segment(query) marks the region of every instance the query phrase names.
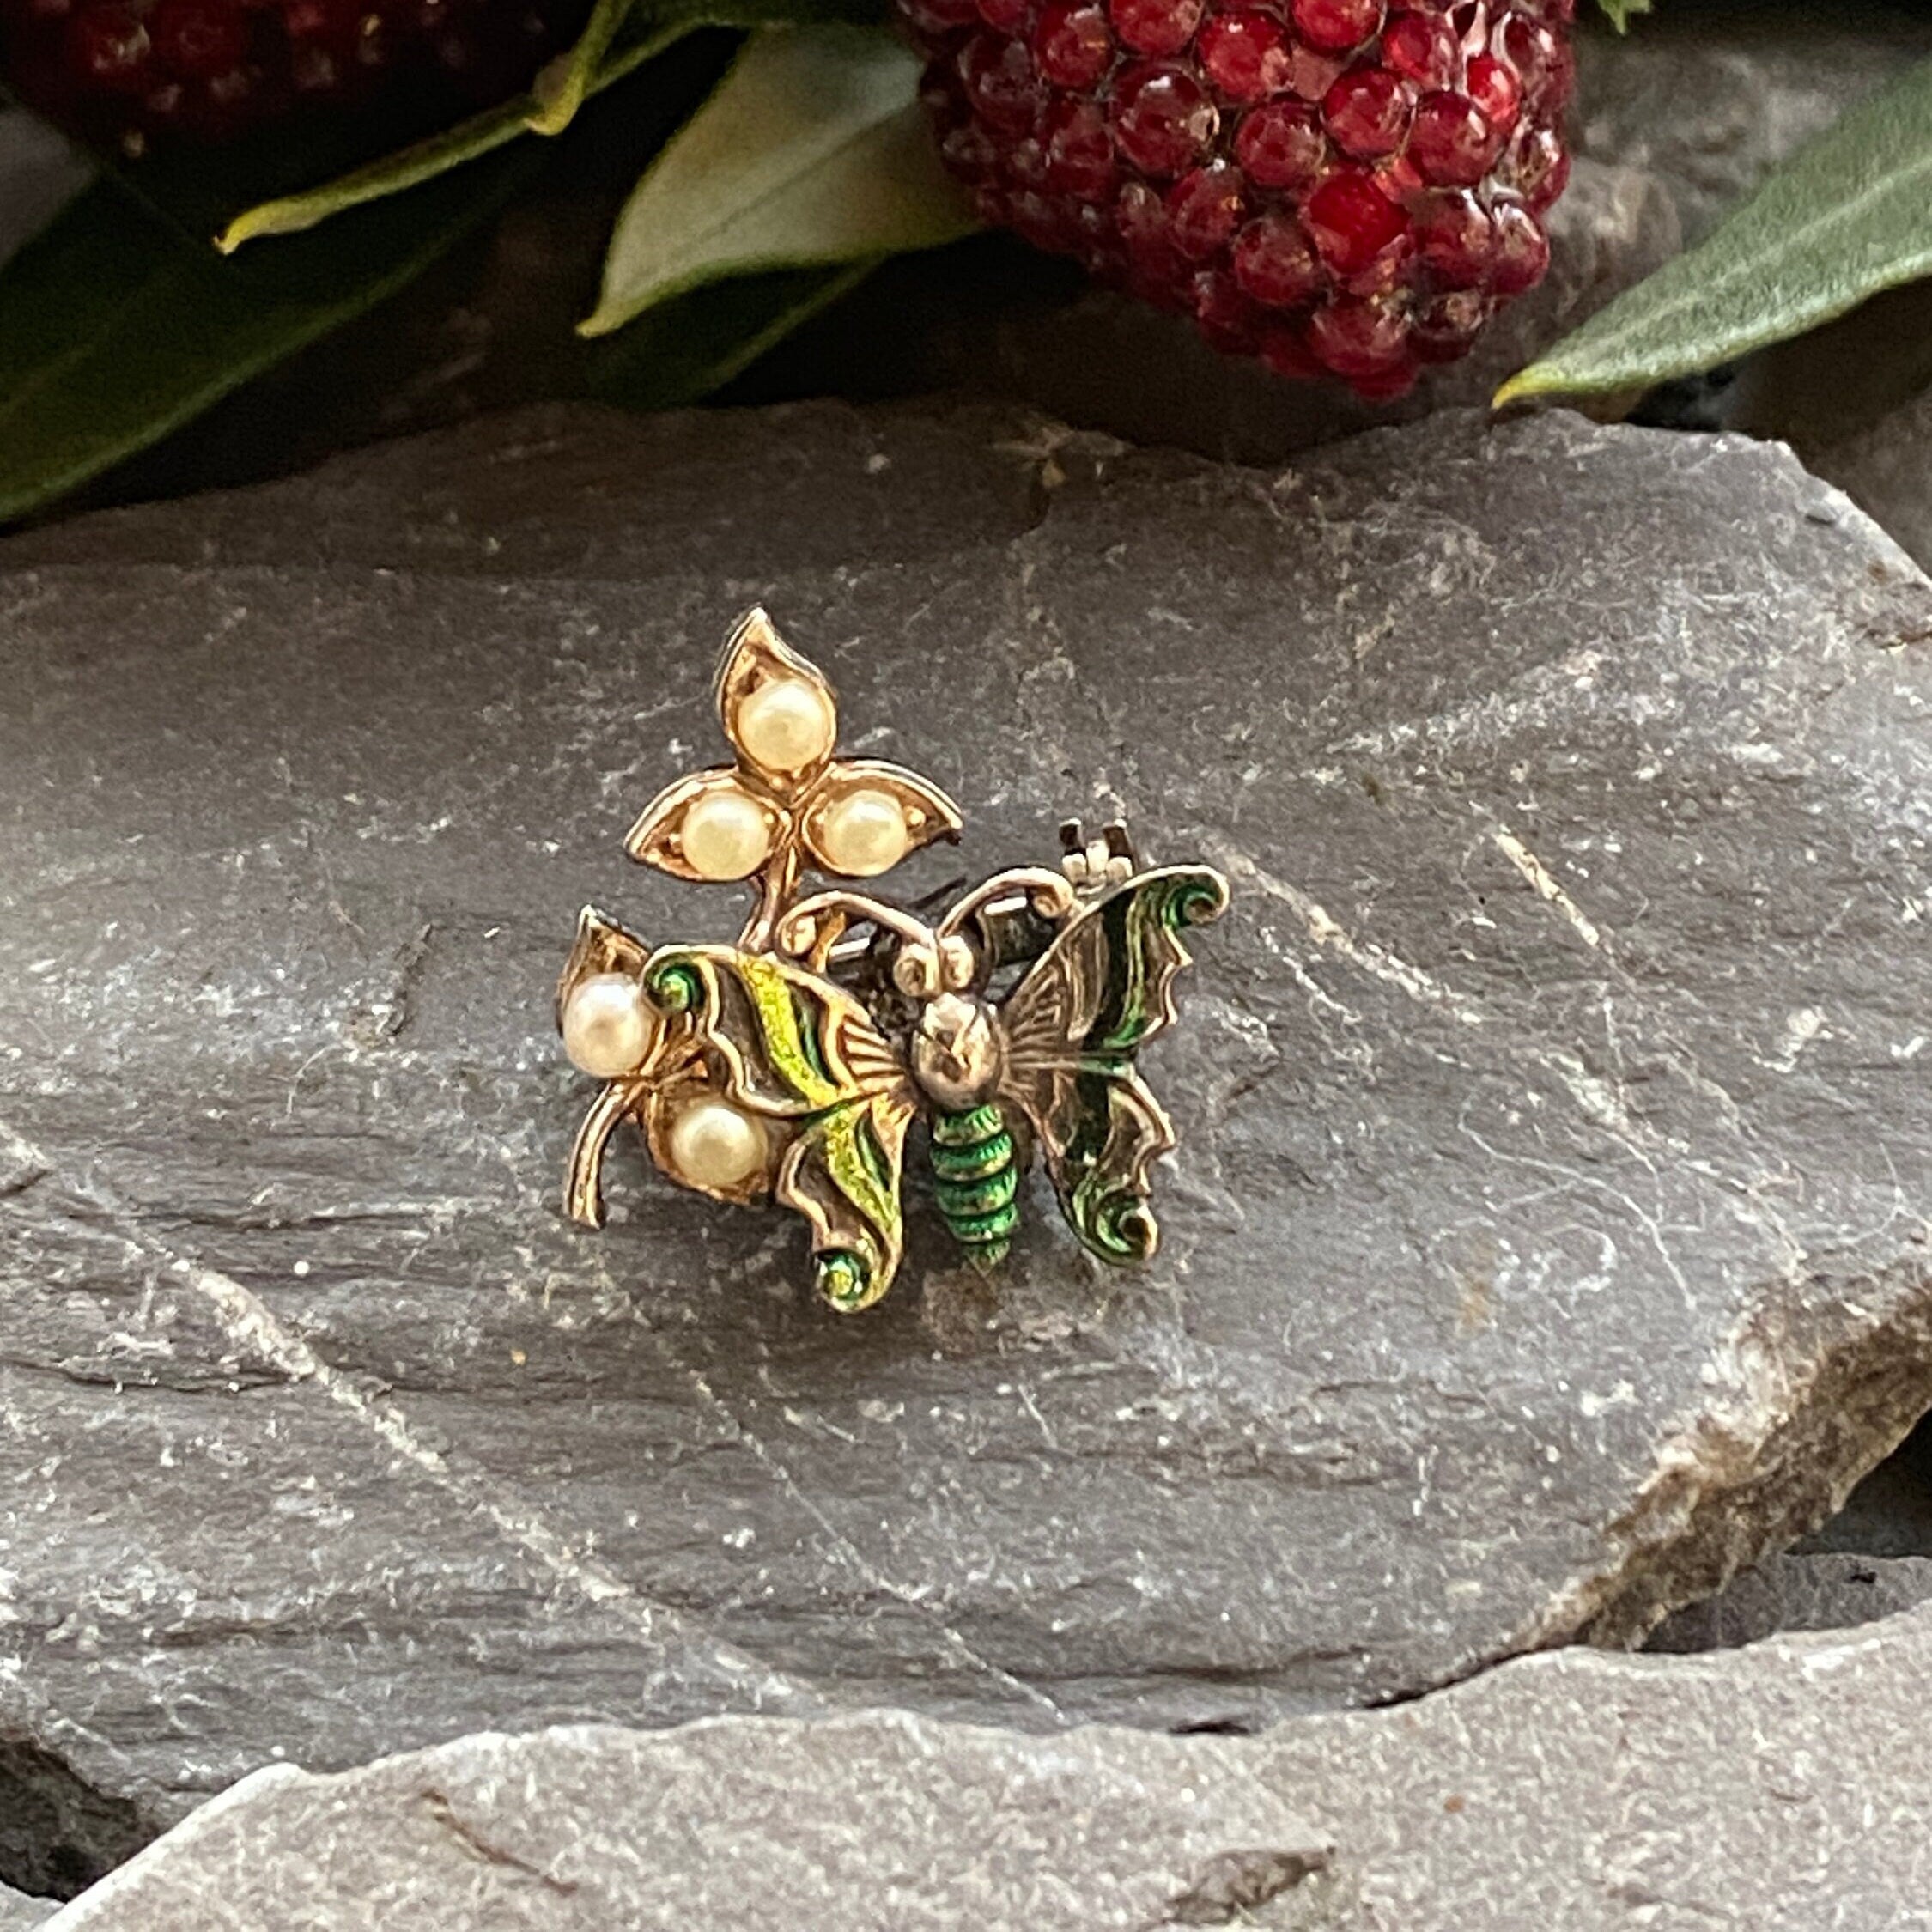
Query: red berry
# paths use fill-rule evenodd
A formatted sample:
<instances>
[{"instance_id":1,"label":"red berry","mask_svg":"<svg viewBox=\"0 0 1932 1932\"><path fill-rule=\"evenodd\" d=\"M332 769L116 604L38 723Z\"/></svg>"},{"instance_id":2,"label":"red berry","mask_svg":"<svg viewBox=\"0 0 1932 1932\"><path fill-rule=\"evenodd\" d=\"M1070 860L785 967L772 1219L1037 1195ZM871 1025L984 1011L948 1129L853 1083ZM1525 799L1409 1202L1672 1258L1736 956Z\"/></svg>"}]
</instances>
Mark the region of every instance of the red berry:
<instances>
[{"instance_id":1,"label":"red berry","mask_svg":"<svg viewBox=\"0 0 1932 1932\"><path fill-rule=\"evenodd\" d=\"M1491 285L1504 295L1518 294L1540 283L1549 264L1549 244L1546 233L1525 208L1505 203L1496 207L1492 217L1495 236Z\"/></svg>"},{"instance_id":2,"label":"red berry","mask_svg":"<svg viewBox=\"0 0 1932 1932\"><path fill-rule=\"evenodd\" d=\"M969 101L976 116L995 131L1016 136L1029 132L1044 94L1029 52L1023 43L1003 39L984 29L968 39L958 56L958 67Z\"/></svg>"},{"instance_id":3,"label":"red berry","mask_svg":"<svg viewBox=\"0 0 1932 1932\"><path fill-rule=\"evenodd\" d=\"M238 67L247 53L250 38L246 21L237 9L217 0L163 0L152 15L151 37L161 61L174 73L204 79L228 74Z\"/></svg>"},{"instance_id":4,"label":"red berry","mask_svg":"<svg viewBox=\"0 0 1932 1932\"><path fill-rule=\"evenodd\" d=\"M1170 233L1176 252L1190 261L1203 262L1220 252L1242 219L1244 185L1239 170L1227 162L1216 162L1188 173L1171 189L1167 202Z\"/></svg>"},{"instance_id":5,"label":"red berry","mask_svg":"<svg viewBox=\"0 0 1932 1932\"><path fill-rule=\"evenodd\" d=\"M1360 46L1380 29L1383 14L1382 0L1292 0L1293 21L1303 39L1314 47L1340 52Z\"/></svg>"},{"instance_id":6,"label":"red berry","mask_svg":"<svg viewBox=\"0 0 1932 1932\"><path fill-rule=\"evenodd\" d=\"M1165 309L1191 314L1208 341L1297 380L1339 377L1370 398L1400 394L1422 367L1465 352L1500 305L1537 281L1549 262L1544 216L1569 168L1559 120L1572 76L1565 31L1573 0L907 0L897 1L933 64L923 94L948 167L971 185L979 210ZM122 5L355 6L364 0L112 0ZM373 5L483 6L498 0L366 0ZM107 5L111 0L0 0L0 5Z\"/></svg>"},{"instance_id":7,"label":"red berry","mask_svg":"<svg viewBox=\"0 0 1932 1932\"><path fill-rule=\"evenodd\" d=\"M1437 185L1471 186L1480 180L1496 158L1503 139L1473 102L1463 94L1438 91L1424 97L1416 108L1407 151L1424 179Z\"/></svg>"},{"instance_id":8,"label":"red berry","mask_svg":"<svg viewBox=\"0 0 1932 1932\"><path fill-rule=\"evenodd\" d=\"M1430 198L1430 204L1416 219L1419 257L1441 286L1452 289L1473 287L1482 282L1488 270L1495 234L1491 217L1477 197L1467 191L1448 191Z\"/></svg>"},{"instance_id":9,"label":"red berry","mask_svg":"<svg viewBox=\"0 0 1932 1932\"><path fill-rule=\"evenodd\" d=\"M1262 187L1292 188L1313 181L1327 155L1327 144L1320 120L1312 108L1279 102L1256 108L1242 120L1235 140L1236 158L1249 178Z\"/></svg>"},{"instance_id":10,"label":"red berry","mask_svg":"<svg viewBox=\"0 0 1932 1932\"><path fill-rule=\"evenodd\" d=\"M1045 125L1044 184L1056 192L1071 196L1084 204L1103 201L1115 183L1116 173L1113 143L1102 112L1090 101L1063 98L1048 111Z\"/></svg>"},{"instance_id":11,"label":"red berry","mask_svg":"<svg viewBox=\"0 0 1932 1932\"><path fill-rule=\"evenodd\" d=\"M339 114L391 93L428 128L524 89L544 59L582 27L591 0L0 0L0 79L76 134L140 154L149 134L210 141L286 118L298 104ZM930 27L977 20L974 0L909 0Z\"/></svg>"},{"instance_id":12,"label":"red berry","mask_svg":"<svg viewBox=\"0 0 1932 1932\"><path fill-rule=\"evenodd\" d=\"M1143 173L1156 177L1176 175L1199 156L1214 137L1219 116L1208 93L1188 71L1177 66L1149 64L1128 70L1115 97L1115 131L1120 151Z\"/></svg>"},{"instance_id":13,"label":"red berry","mask_svg":"<svg viewBox=\"0 0 1932 1932\"><path fill-rule=\"evenodd\" d=\"M1126 46L1140 54L1157 56L1179 52L1192 38L1201 16L1204 0L1110 0L1109 13L1115 33Z\"/></svg>"},{"instance_id":14,"label":"red berry","mask_svg":"<svg viewBox=\"0 0 1932 1932\"><path fill-rule=\"evenodd\" d=\"M1032 37L1032 50L1039 72L1055 87L1073 89L1091 87L1112 65L1115 48L1103 9L1093 0L1049 0L1042 9Z\"/></svg>"},{"instance_id":15,"label":"red berry","mask_svg":"<svg viewBox=\"0 0 1932 1932\"><path fill-rule=\"evenodd\" d=\"M1455 35L1443 17L1431 14L1417 11L1398 15L1387 27L1382 39L1381 57L1385 67L1425 88L1441 88L1449 85L1455 76L1458 50Z\"/></svg>"},{"instance_id":16,"label":"red berry","mask_svg":"<svg viewBox=\"0 0 1932 1932\"><path fill-rule=\"evenodd\" d=\"M1303 206L1303 219L1314 243L1329 268L1346 279L1361 275L1406 237L1408 225L1405 213L1386 197L1366 169L1344 167L1334 171L1316 187Z\"/></svg>"},{"instance_id":17,"label":"red berry","mask_svg":"<svg viewBox=\"0 0 1932 1932\"><path fill-rule=\"evenodd\" d=\"M1337 146L1348 154L1364 160L1390 155L1403 143L1413 105L1413 94L1406 81L1381 68L1370 66L1352 70L1337 80L1324 99L1323 110L1328 130Z\"/></svg>"},{"instance_id":18,"label":"red berry","mask_svg":"<svg viewBox=\"0 0 1932 1932\"><path fill-rule=\"evenodd\" d=\"M1258 101L1283 90L1290 82L1292 61L1285 31L1273 17L1250 9L1237 8L1214 16L1200 30L1196 52L1208 78L1224 94L1237 101Z\"/></svg>"},{"instance_id":19,"label":"red berry","mask_svg":"<svg viewBox=\"0 0 1932 1932\"><path fill-rule=\"evenodd\" d=\"M1468 62L1464 82L1469 95L1491 125L1506 134L1515 125L1520 111L1522 90L1514 71L1502 61L1487 55L1478 55Z\"/></svg>"},{"instance_id":20,"label":"red berry","mask_svg":"<svg viewBox=\"0 0 1932 1932\"><path fill-rule=\"evenodd\" d=\"M1194 283L1195 319L1205 337L1214 346L1228 353L1253 355L1260 347L1264 323L1261 312L1228 273L1212 270L1201 272Z\"/></svg>"},{"instance_id":21,"label":"red berry","mask_svg":"<svg viewBox=\"0 0 1932 1932\"><path fill-rule=\"evenodd\" d=\"M119 7L95 7L74 17L67 33L70 59L85 80L98 88L116 91L138 90L149 77L151 45L147 31L131 11Z\"/></svg>"},{"instance_id":22,"label":"red berry","mask_svg":"<svg viewBox=\"0 0 1932 1932\"><path fill-rule=\"evenodd\" d=\"M1301 227L1285 215L1270 213L1249 222L1236 239L1232 255L1234 276L1244 291L1265 307L1293 309L1311 299L1323 285L1322 267Z\"/></svg>"},{"instance_id":23,"label":"red berry","mask_svg":"<svg viewBox=\"0 0 1932 1932\"><path fill-rule=\"evenodd\" d=\"M1338 297L1317 310L1309 324L1308 343L1318 360L1337 374L1355 379L1375 376L1404 360L1408 346L1408 320L1399 307L1385 301Z\"/></svg>"}]
</instances>

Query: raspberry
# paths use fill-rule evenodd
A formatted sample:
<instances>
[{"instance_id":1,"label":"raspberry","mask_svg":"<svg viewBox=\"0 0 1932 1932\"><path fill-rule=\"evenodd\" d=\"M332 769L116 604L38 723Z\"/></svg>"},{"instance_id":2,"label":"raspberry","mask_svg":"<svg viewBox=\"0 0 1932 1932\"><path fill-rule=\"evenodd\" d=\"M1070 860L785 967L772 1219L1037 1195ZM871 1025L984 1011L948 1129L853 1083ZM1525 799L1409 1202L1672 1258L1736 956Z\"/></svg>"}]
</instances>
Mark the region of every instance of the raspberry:
<instances>
[{"instance_id":1,"label":"raspberry","mask_svg":"<svg viewBox=\"0 0 1932 1932\"><path fill-rule=\"evenodd\" d=\"M1295 380L1340 379L1372 398L1400 394L1423 366L1465 354L1498 307L1541 279L1550 255L1543 217L1568 179L1562 124L1573 81L1567 0L896 0L929 64L925 95L948 167L975 189L981 213L1165 309L1191 315L1208 341ZM163 0L168 7L221 7L240 0Z\"/></svg>"},{"instance_id":2,"label":"raspberry","mask_svg":"<svg viewBox=\"0 0 1932 1932\"><path fill-rule=\"evenodd\" d=\"M0 80L70 131L138 154L155 137L219 140L285 122L297 112L341 113L399 98L430 125L519 92L543 62L574 36L588 13L588 0L0 0ZM959 0L917 0L930 31L950 33L977 11ZM1030 0L1014 0L1016 21L1032 13ZM1004 156L988 152L985 166L997 172Z\"/></svg>"}]
</instances>

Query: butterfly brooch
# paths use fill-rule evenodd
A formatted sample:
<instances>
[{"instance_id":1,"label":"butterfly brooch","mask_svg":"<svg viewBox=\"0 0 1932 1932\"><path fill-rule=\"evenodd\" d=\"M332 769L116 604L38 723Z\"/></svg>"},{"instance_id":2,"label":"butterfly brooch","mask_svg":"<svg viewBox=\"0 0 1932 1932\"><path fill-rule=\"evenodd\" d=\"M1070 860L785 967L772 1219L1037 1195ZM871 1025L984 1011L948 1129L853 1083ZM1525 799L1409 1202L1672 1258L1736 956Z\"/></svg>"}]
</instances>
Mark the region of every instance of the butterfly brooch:
<instances>
[{"instance_id":1,"label":"butterfly brooch","mask_svg":"<svg viewBox=\"0 0 1932 1932\"><path fill-rule=\"evenodd\" d=\"M800 896L807 872L841 883L877 878L920 847L957 836L962 817L951 799L917 775L882 761L837 758L837 703L831 684L755 609L736 625L720 661L714 696L735 762L678 780L651 803L626 837L630 855L683 880L746 884L756 902L736 944L647 944L593 907L585 908L557 991L556 1019L570 1060L603 1084L580 1129L568 1164L565 1206L577 1221L602 1225L602 1161L614 1128L630 1120L667 1178L723 1202L784 1205L809 1224L817 1289L840 1311L868 1308L889 1289L903 1254L901 1190L908 1133L923 1121L935 1202L967 1257L988 1267L1005 1256L1020 1218L1018 1183L1036 1147L1066 1223L1094 1255L1122 1264L1150 1257L1159 1235L1150 1204L1151 1164L1176 1144L1171 1123L1136 1066L1139 1050L1172 1019L1174 978L1190 961L1181 935L1226 909L1226 881L1205 865L1142 867L1121 825L1088 841L1077 824L1062 826L1060 865L1001 871L945 906L899 907L841 884Z\"/></svg>"}]
</instances>

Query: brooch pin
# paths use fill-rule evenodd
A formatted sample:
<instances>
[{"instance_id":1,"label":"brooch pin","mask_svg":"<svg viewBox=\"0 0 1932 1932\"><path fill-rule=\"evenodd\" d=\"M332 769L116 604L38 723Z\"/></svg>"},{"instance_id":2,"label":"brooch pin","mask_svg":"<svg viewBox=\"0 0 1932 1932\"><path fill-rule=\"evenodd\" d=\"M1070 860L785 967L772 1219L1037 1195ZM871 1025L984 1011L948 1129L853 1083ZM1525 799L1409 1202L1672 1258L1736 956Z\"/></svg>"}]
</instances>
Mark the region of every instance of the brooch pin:
<instances>
[{"instance_id":1,"label":"brooch pin","mask_svg":"<svg viewBox=\"0 0 1932 1932\"><path fill-rule=\"evenodd\" d=\"M993 874L942 911L894 905L841 884L800 896L807 871L841 882L878 878L916 848L959 833L958 808L923 777L888 762L836 757L837 707L831 684L755 609L736 626L719 666L715 702L736 762L675 781L647 808L625 840L630 856L687 881L747 884L755 906L736 944L670 944L655 949L592 907L586 907L557 992L557 1024L573 1063L604 1083L577 1135L567 1176L566 1211L591 1227L602 1225L601 1163L617 1123L636 1122L655 1163L671 1180L724 1202L782 1204L809 1223L818 1290L836 1309L857 1311L885 1294L902 1255L901 1185L908 1129L925 1121L935 1199L950 1231L970 1259L989 1267L1005 1255L1018 1220L1018 1182L1036 1144L1067 1224L1090 1250L1114 1263L1145 1260L1158 1239L1150 1201L1151 1163L1176 1144L1170 1121L1135 1066L1139 1048L1173 1018L1172 982L1190 958L1180 934L1225 910L1227 883L1205 865L1143 868L1121 825L1088 842L1076 825L1062 826L1060 867L1022 866Z\"/></svg>"}]
</instances>

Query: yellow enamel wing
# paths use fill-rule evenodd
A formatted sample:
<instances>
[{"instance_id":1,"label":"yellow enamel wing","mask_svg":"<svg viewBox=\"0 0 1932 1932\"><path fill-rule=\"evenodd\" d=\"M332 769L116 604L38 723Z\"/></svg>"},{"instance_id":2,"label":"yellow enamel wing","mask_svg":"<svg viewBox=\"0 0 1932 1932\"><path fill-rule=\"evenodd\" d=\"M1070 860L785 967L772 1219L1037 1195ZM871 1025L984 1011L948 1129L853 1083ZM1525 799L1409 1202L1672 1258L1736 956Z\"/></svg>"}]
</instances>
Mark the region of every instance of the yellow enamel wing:
<instances>
[{"instance_id":1,"label":"yellow enamel wing","mask_svg":"<svg viewBox=\"0 0 1932 1932\"><path fill-rule=\"evenodd\" d=\"M957 826L945 795L896 767L834 761L830 687L754 613L736 633L719 682L720 711L740 762L672 787L647 811L630 841L633 854L683 876L710 876L713 831L691 816L708 799L750 799L763 827L729 858L756 896L752 918L736 945L647 946L616 923L586 908L558 992L558 1019L573 1060L605 1082L577 1138L566 1195L574 1218L599 1224L603 1151L618 1121L634 1119L667 1176L721 1200L787 1206L808 1222L820 1291L841 1310L867 1307L888 1289L902 1255L902 1182L908 1128L924 1118L938 1206L966 1254L988 1266L1005 1255L1018 1222L1018 1133L1038 1145L1065 1218L1091 1251L1114 1262L1145 1259L1158 1238L1149 1200L1153 1161L1175 1144L1170 1123L1136 1067L1138 1051L1173 1018L1172 981L1190 959L1180 934L1225 909L1226 884L1204 866L1141 869L1119 827L1090 848L1069 828L1061 871L1023 867L993 876L936 921L841 886L796 898L804 866L839 876ZM870 789L865 813L899 812L899 830L854 836L832 808ZM769 687L809 677L808 698Z\"/></svg>"}]
</instances>

